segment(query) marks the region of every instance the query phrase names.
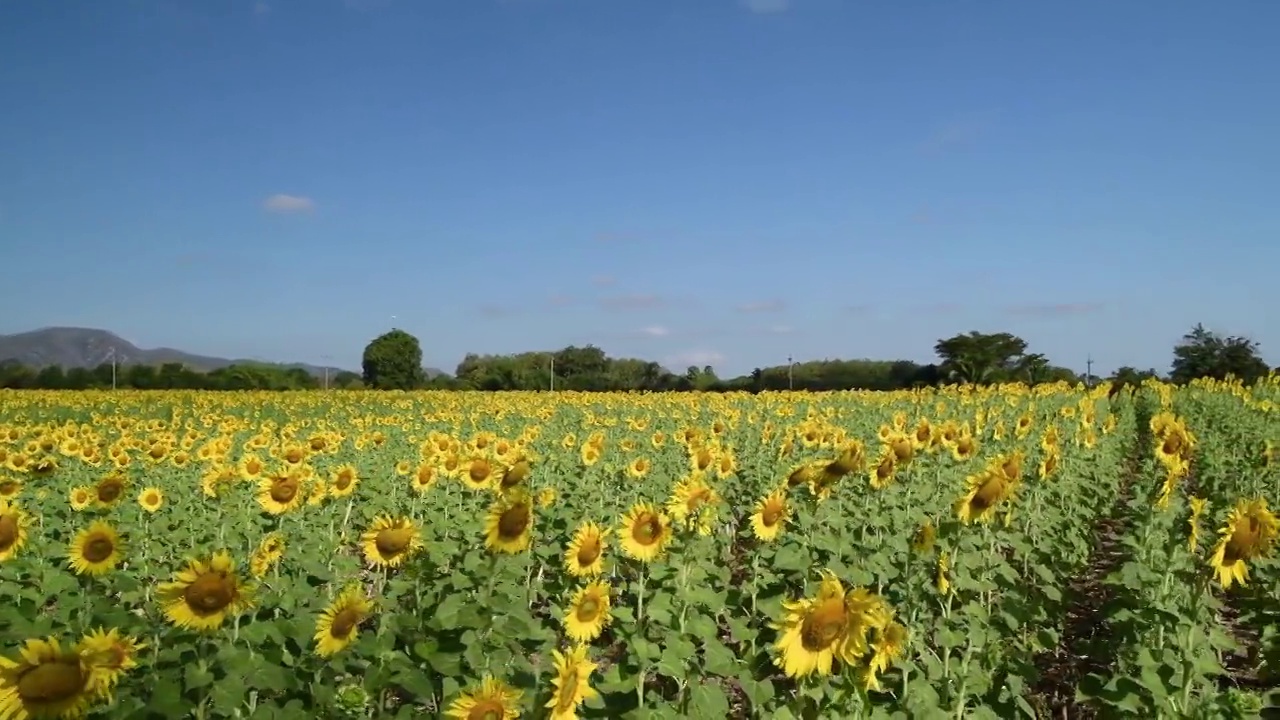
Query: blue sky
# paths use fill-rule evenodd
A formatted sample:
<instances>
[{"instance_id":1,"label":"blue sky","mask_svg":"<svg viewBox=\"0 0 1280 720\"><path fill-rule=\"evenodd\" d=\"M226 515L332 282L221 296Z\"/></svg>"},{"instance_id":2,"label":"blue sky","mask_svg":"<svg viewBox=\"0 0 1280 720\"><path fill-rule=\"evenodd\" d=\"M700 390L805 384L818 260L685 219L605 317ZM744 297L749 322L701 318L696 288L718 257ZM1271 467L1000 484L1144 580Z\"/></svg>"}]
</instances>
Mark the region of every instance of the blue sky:
<instances>
[{"instance_id":1,"label":"blue sky","mask_svg":"<svg viewBox=\"0 0 1280 720\"><path fill-rule=\"evenodd\" d=\"M364 343L395 324L420 336L427 364L451 370L465 353L548 349L591 342L614 354L659 360L673 368L711 363L725 376L794 358L853 357L930 359L936 339L969 330L1016 332L1060 365L1105 372L1120 365L1168 367L1171 345L1195 323L1258 339L1270 364L1280 364L1279 94L1275 90L1280 2L1252 2L700 0L127 0L60 2L0 1L0 308L0 333L64 324L109 329L143 347L166 346L221 356L322 362L357 368Z\"/></svg>"}]
</instances>

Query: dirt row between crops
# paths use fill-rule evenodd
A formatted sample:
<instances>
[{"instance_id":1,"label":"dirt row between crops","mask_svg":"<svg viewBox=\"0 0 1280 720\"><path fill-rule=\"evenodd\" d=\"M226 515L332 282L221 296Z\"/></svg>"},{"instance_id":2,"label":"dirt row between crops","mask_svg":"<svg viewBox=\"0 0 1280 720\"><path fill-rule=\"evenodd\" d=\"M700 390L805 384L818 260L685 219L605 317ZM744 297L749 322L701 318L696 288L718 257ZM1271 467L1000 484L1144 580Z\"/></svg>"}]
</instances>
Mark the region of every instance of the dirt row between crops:
<instances>
[{"instance_id":1,"label":"dirt row between crops","mask_svg":"<svg viewBox=\"0 0 1280 720\"><path fill-rule=\"evenodd\" d=\"M1093 529L1093 544L1088 561L1068 583L1063 631L1057 648L1041 653L1035 661L1040 677L1032 692L1033 704L1040 716L1046 718L1081 719L1098 717L1098 708L1076 700L1076 690L1081 681L1092 673L1103 674L1115 659L1103 610L1115 594L1104 583L1105 578L1119 568L1127 554L1120 541L1133 521L1127 509L1140 474L1142 454L1151 446L1148 414L1140 403L1137 409L1137 438L1126 459L1124 474L1117 498L1107 514L1098 520ZM1138 398L1131 396L1127 402L1139 402Z\"/></svg>"}]
</instances>

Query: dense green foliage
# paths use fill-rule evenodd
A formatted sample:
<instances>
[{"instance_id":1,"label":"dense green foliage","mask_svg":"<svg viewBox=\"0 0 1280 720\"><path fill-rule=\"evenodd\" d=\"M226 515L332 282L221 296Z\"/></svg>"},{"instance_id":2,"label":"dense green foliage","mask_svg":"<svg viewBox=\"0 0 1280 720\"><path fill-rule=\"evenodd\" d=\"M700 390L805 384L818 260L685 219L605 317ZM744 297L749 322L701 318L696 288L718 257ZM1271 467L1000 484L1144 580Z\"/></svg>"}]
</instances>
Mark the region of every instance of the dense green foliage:
<instances>
[{"instance_id":1,"label":"dense green foliage","mask_svg":"<svg viewBox=\"0 0 1280 720\"><path fill-rule=\"evenodd\" d=\"M13 361L0 361L0 388L31 389L84 389L113 387L144 389L279 390L334 388L505 390L648 391L817 391L851 389L890 390L950 383L986 384L1018 381L1031 384L1093 380L1053 365L1040 353L1029 353L1026 341L1011 334L970 332L939 340L934 347L938 363L922 364L906 360L829 359L758 368L738 378L720 379L712 366L690 367L677 374L655 362L631 358L610 358L598 346L572 346L556 351L493 355L467 354L457 367L454 376L428 376L422 365L422 351L417 337L396 328L370 342L362 358L363 376L345 370L322 378L302 368L261 363L239 363L205 373L177 364L113 366L107 362L93 368L27 367ZM1226 378L1229 374L1250 383L1269 373L1255 342L1242 337L1222 337L1197 325L1175 348L1171 381L1183 383L1198 377ZM1119 385L1132 386L1159 373L1125 366L1108 378Z\"/></svg>"}]
</instances>

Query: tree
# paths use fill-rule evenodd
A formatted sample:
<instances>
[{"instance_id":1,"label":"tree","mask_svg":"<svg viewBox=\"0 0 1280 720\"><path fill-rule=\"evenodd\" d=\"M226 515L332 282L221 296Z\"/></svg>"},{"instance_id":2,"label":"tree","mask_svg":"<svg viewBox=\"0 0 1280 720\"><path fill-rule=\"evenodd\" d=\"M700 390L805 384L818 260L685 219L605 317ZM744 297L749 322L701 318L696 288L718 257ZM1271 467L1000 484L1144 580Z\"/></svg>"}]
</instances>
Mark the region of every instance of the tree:
<instances>
[{"instance_id":1,"label":"tree","mask_svg":"<svg viewBox=\"0 0 1280 720\"><path fill-rule=\"evenodd\" d=\"M965 334L960 334L937 342L934 349L941 362L941 374L953 382L983 384L998 382L1010 379L1015 375L1027 349L1027 343L1022 339L1009 333L984 334L976 331Z\"/></svg>"},{"instance_id":2,"label":"tree","mask_svg":"<svg viewBox=\"0 0 1280 720\"><path fill-rule=\"evenodd\" d=\"M1231 375L1250 385L1268 374L1269 368L1259 355L1257 343L1245 337L1230 336L1224 337L1208 330L1198 323L1174 348L1170 379L1177 383L1185 383L1198 378L1209 377L1221 380Z\"/></svg>"},{"instance_id":3,"label":"tree","mask_svg":"<svg viewBox=\"0 0 1280 720\"><path fill-rule=\"evenodd\" d=\"M422 353L418 338L402 330L394 329L371 341L365 348L362 359L363 381L366 387L385 390L411 390L422 386L425 382L425 374L422 367Z\"/></svg>"}]
</instances>

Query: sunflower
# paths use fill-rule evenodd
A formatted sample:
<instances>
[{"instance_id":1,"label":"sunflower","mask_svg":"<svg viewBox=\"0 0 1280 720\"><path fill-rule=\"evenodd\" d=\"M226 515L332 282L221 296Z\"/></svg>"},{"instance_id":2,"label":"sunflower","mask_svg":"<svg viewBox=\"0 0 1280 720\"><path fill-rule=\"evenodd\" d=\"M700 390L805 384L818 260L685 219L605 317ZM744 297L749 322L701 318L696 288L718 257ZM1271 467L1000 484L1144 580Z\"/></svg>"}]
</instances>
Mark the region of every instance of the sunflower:
<instances>
[{"instance_id":1,"label":"sunflower","mask_svg":"<svg viewBox=\"0 0 1280 720\"><path fill-rule=\"evenodd\" d=\"M627 556L646 563L655 559L662 553L672 536L672 532L669 518L647 502L642 501L635 504L621 519L622 527L616 530L621 540L621 549Z\"/></svg>"},{"instance_id":2,"label":"sunflower","mask_svg":"<svg viewBox=\"0 0 1280 720\"><path fill-rule=\"evenodd\" d=\"M719 501L719 496L716 492L703 478L700 474L694 473L677 483L667 504L667 512L674 520L682 525L689 523L691 519L699 515L703 508L714 504Z\"/></svg>"},{"instance_id":3,"label":"sunflower","mask_svg":"<svg viewBox=\"0 0 1280 720\"><path fill-rule=\"evenodd\" d=\"M1280 522L1269 509L1265 498L1241 501L1233 508L1220 532L1220 538L1209 564L1214 570L1218 581L1225 591L1235 583L1246 585L1248 578L1248 562L1267 556L1271 550L1280 526Z\"/></svg>"},{"instance_id":4,"label":"sunflower","mask_svg":"<svg viewBox=\"0 0 1280 720\"><path fill-rule=\"evenodd\" d=\"M243 582L236 573L235 563L227 551L218 551L208 560L190 559L186 568L178 572L174 581L160 584L155 595L163 606L165 616L174 626L199 632L212 632L221 627L228 617L239 614L252 606L252 588Z\"/></svg>"},{"instance_id":5,"label":"sunflower","mask_svg":"<svg viewBox=\"0 0 1280 720\"><path fill-rule=\"evenodd\" d=\"M12 559L23 546L27 540L26 514L15 505L0 499L0 563Z\"/></svg>"},{"instance_id":6,"label":"sunflower","mask_svg":"<svg viewBox=\"0 0 1280 720\"><path fill-rule=\"evenodd\" d=\"M865 466L865 448L861 442L855 440L843 446L835 460L827 464L824 469L829 474L840 477L859 471Z\"/></svg>"},{"instance_id":7,"label":"sunflower","mask_svg":"<svg viewBox=\"0 0 1280 720\"><path fill-rule=\"evenodd\" d=\"M590 675L598 666L587 657L587 647L580 645L565 653L553 649L553 665L556 676L552 679L553 689L552 695L545 707L551 710L549 716L551 720L577 720L577 707L583 703L598 696L597 691L589 685Z\"/></svg>"},{"instance_id":8,"label":"sunflower","mask_svg":"<svg viewBox=\"0 0 1280 720\"><path fill-rule=\"evenodd\" d=\"M859 661L868 649L867 636L870 630L887 622L888 606L880 597L860 587L846 592L841 582L829 571L825 571L815 597L783 602L786 616L774 626L780 633L774 645L779 654L773 662L789 677L800 678L813 674L830 675L836 660L851 665Z\"/></svg>"},{"instance_id":9,"label":"sunflower","mask_svg":"<svg viewBox=\"0 0 1280 720\"><path fill-rule=\"evenodd\" d=\"M777 489L767 495L759 501L751 518L752 529L755 536L759 539L767 542L775 540L779 535L789 516L786 494L783 489Z\"/></svg>"},{"instance_id":10,"label":"sunflower","mask_svg":"<svg viewBox=\"0 0 1280 720\"><path fill-rule=\"evenodd\" d=\"M250 558L250 573L255 578L263 578L282 558L286 547L281 532L272 532L264 536Z\"/></svg>"},{"instance_id":11,"label":"sunflower","mask_svg":"<svg viewBox=\"0 0 1280 720\"><path fill-rule=\"evenodd\" d=\"M950 571L950 562L948 553L944 551L939 553L936 569L936 574L934 586L937 592L941 595L945 596L949 594L951 590L951 585L949 577Z\"/></svg>"},{"instance_id":12,"label":"sunflower","mask_svg":"<svg viewBox=\"0 0 1280 720\"><path fill-rule=\"evenodd\" d=\"M68 557L73 570L80 575L101 576L113 570L123 557L119 535L110 525L102 521L95 521L88 527L77 534L70 545Z\"/></svg>"},{"instance_id":13,"label":"sunflower","mask_svg":"<svg viewBox=\"0 0 1280 720\"><path fill-rule=\"evenodd\" d=\"M280 515L296 509L302 504L304 497L301 486L301 477L295 473L273 474L263 478L259 483L258 503L266 512L272 515Z\"/></svg>"},{"instance_id":14,"label":"sunflower","mask_svg":"<svg viewBox=\"0 0 1280 720\"><path fill-rule=\"evenodd\" d=\"M414 472L411 481L411 489L417 494L421 494L425 492L434 485L437 479L437 470L434 464L427 462L421 462Z\"/></svg>"},{"instance_id":15,"label":"sunflower","mask_svg":"<svg viewBox=\"0 0 1280 720\"><path fill-rule=\"evenodd\" d=\"M98 628L83 636L77 648L81 656L96 673L100 675L102 687L107 690L115 686L123 674L137 666L136 656L146 645L129 636L123 635L116 627L109 630Z\"/></svg>"},{"instance_id":16,"label":"sunflower","mask_svg":"<svg viewBox=\"0 0 1280 720\"><path fill-rule=\"evenodd\" d=\"M949 447L953 458L959 462L964 462L973 458L977 453L979 445L977 440L973 435L966 432L959 436L955 442Z\"/></svg>"},{"instance_id":17,"label":"sunflower","mask_svg":"<svg viewBox=\"0 0 1280 720\"><path fill-rule=\"evenodd\" d=\"M860 680L864 688L871 691L882 691L878 676L884 672L899 658L904 654L909 635L907 629L897 622L889 622L886 627L873 629L873 638L870 643L872 657L860 674Z\"/></svg>"},{"instance_id":18,"label":"sunflower","mask_svg":"<svg viewBox=\"0 0 1280 720\"><path fill-rule=\"evenodd\" d=\"M580 643L588 643L596 639L613 620L610 610L611 598L611 588L604 580L596 580L578 589L573 596L565 617L565 631L569 638Z\"/></svg>"},{"instance_id":19,"label":"sunflower","mask_svg":"<svg viewBox=\"0 0 1280 720\"><path fill-rule=\"evenodd\" d=\"M143 510L153 514L163 506L164 498L162 491L156 487L147 487L142 490L138 497L138 501Z\"/></svg>"},{"instance_id":20,"label":"sunflower","mask_svg":"<svg viewBox=\"0 0 1280 720\"><path fill-rule=\"evenodd\" d=\"M1012 496L1015 486L1003 472L988 470L981 473L969 476L966 481L967 487L966 493L955 504L955 511L957 516L963 523L968 524L972 522L987 523L994 517L999 506Z\"/></svg>"},{"instance_id":21,"label":"sunflower","mask_svg":"<svg viewBox=\"0 0 1280 720\"><path fill-rule=\"evenodd\" d=\"M451 703L446 715L457 720L514 720L519 717L518 704L522 696L521 692L512 688L502 681L486 675L478 686L462 694Z\"/></svg>"},{"instance_id":22,"label":"sunflower","mask_svg":"<svg viewBox=\"0 0 1280 720\"><path fill-rule=\"evenodd\" d=\"M567 572L576 577L595 577L603 572L603 556L606 543L602 529L594 522L586 521L579 526L566 552L564 561Z\"/></svg>"},{"instance_id":23,"label":"sunflower","mask_svg":"<svg viewBox=\"0 0 1280 720\"><path fill-rule=\"evenodd\" d=\"M912 550L919 554L926 554L932 551L936 540L936 528L931 521L926 520L917 530L912 539Z\"/></svg>"},{"instance_id":24,"label":"sunflower","mask_svg":"<svg viewBox=\"0 0 1280 720\"><path fill-rule=\"evenodd\" d=\"M334 656L354 641L358 633L358 626L368 618L373 609L373 602L366 597L357 585L343 591L321 614L317 621L314 638L318 655L326 658Z\"/></svg>"},{"instance_id":25,"label":"sunflower","mask_svg":"<svg viewBox=\"0 0 1280 720\"><path fill-rule=\"evenodd\" d=\"M377 567L398 567L410 556L423 546L418 529L414 523L407 517L392 518L386 514L378 517L370 528L361 537L365 559L371 565Z\"/></svg>"},{"instance_id":26,"label":"sunflower","mask_svg":"<svg viewBox=\"0 0 1280 720\"><path fill-rule=\"evenodd\" d=\"M22 481L16 478L6 477L0 479L0 500L13 500L21 491L23 486Z\"/></svg>"},{"instance_id":27,"label":"sunflower","mask_svg":"<svg viewBox=\"0 0 1280 720\"><path fill-rule=\"evenodd\" d=\"M633 459L627 466L626 471L629 476L635 479L642 479L647 475L651 468L651 463L648 458L641 456Z\"/></svg>"},{"instance_id":28,"label":"sunflower","mask_svg":"<svg viewBox=\"0 0 1280 720\"><path fill-rule=\"evenodd\" d=\"M548 486L542 488L537 494L537 503L540 509L547 509L554 505L558 496L556 489L552 487Z\"/></svg>"},{"instance_id":29,"label":"sunflower","mask_svg":"<svg viewBox=\"0 0 1280 720\"><path fill-rule=\"evenodd\" d=\"M358 472L354 466L349 464L345 464L337 468L329 485L329 494L333 497L346 497L353 494L360 480Z\"/></svg>"},{"instance_id":30,"label":"sunflower","mask_svg":"<svg viewBox=\"0 0 1280 720\"><path fill-rule=\"evenodd\" d=\"M485 547L493 551L511 554L523 552L529 548L534 517L531 501L527 492L521 491L499 498L491 505L485 524Z\"/></svg>"},{"instance_id":31,"label":"sunflower","mask_svg":"<svg viewBox=\"0 0 1280 720\"><path fill-rule=\"evenodd\" d=\"M897 471L897 463L895 454L886 448L875 463L868 471L868 480L871 487L878 490L883 489L894 481Z\"/></svg>"},{"instance_id":32,"label":"sunflower","mask_svg":"<svg viewBox=\"0 0 1280 720\"><path fill-rule=\"evenodd\" d=\"M1188 543L1188 549L1193 554L1198 552L1199 534L1200 532L1199 521L1207 506L1207 499L1189 496L1188 500L1191 512L1188 521L1189 528Z\"/></svg>"},{"instance_id":33,"label":"sunflower","mask_svg":"<svg viewBox=\"0 0 1280 720\"><path fill-rule=\"evenodd\" d=\"M113 474L102 478L96 485L93 490L97 504L104 506L112 506L124 496L127 483L123 476Z\"/></svg>"},{"instance_id":34,"label":"sunflower","mask_svg":"<svg viewBox=\"0 0 1280 720\"><path fill-rule=\"evenodd\" d=\"M486 490L493 484L497 474L497 469L494 464L484 457L475 457L463 464L462 480L468 488L475 490Z\"/></svg>"},{"instance_id":35,"label":"sunflower","mask_svg":"<svg viewBox=\"0 0 1280 720\"><path fill-rule=\"evenodd\" d=\"M0 656L0 717L9 720L27 720L31 718L78 718L84 715L106 689L106 674L95 671L78 650L73 648L63 649L56 638L50 637L46 639L28 638L21 648L17 660Z\"/></svg>"},{"instance_id":36,"label":"sunflower","mask_svg":"<svg viewBox=\"0 0 1280 720\"><path fill-rule=\"evenodd\" d=\"M517 488L524 486L531 473L531 467L530 462L526 459L520 459L504 469L498 484L499 488L502 492L509 492Z\"/></svg>"}]
</instances>

